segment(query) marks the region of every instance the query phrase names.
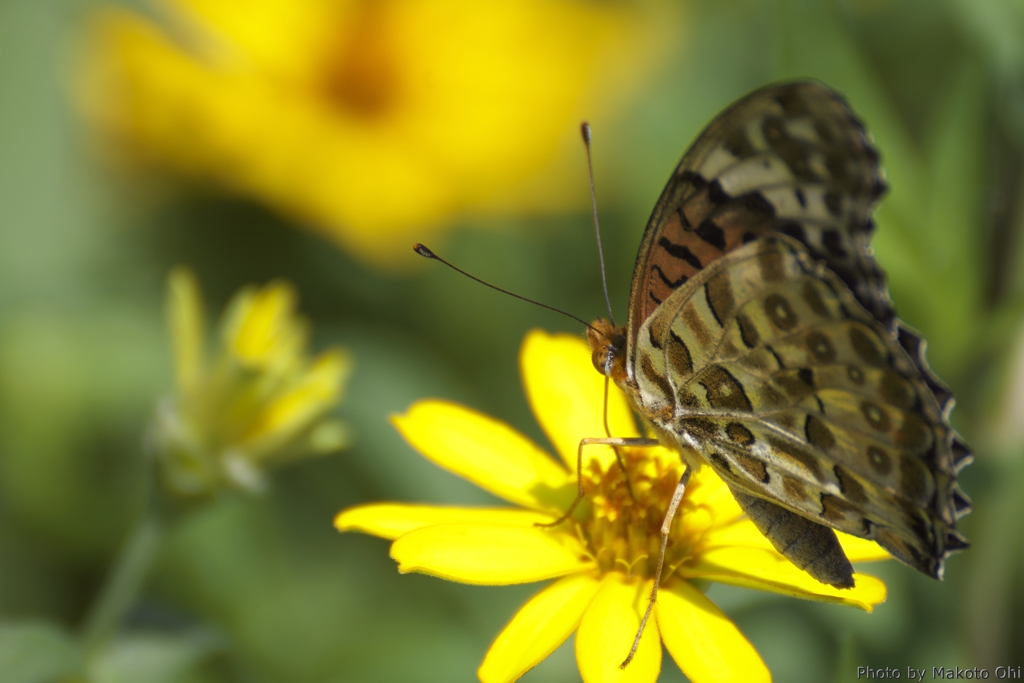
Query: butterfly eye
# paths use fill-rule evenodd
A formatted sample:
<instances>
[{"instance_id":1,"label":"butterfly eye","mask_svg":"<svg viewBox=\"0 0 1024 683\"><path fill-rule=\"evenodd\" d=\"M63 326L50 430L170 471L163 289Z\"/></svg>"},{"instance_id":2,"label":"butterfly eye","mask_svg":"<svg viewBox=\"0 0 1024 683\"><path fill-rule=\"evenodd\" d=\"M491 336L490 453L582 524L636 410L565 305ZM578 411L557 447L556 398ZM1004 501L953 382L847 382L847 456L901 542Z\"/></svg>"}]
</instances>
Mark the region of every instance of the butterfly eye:
<instances>
[{"instance_id":1,"label":"butterfly eye","mask_svg":"<svg viewBox=\"0 0 1024 683\"><path fill-rule=\"evenodd\" d=\"M624 372L624 353L626 338L622 328L614 328L608 320L595 320L588 330L588 338L592 351L592 363L600 374L614 378Z\"/></svg>"}]
</instances>

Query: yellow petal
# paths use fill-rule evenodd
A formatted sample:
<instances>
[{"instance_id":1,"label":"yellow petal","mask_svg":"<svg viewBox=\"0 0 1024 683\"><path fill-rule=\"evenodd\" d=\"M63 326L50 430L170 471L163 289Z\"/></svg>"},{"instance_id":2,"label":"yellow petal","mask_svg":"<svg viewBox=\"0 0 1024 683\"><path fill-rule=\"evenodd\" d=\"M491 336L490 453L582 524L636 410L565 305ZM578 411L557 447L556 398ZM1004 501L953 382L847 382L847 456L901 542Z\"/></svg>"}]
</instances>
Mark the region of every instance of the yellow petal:
<instances>
[{"instance_id":1,"label":"yellow petal","mask_svg":"<svg viewBox=\"0 0 1024 683\"><path fill-rule=\"evenodd\" d=\"M683 578L697 578L773 592L800 598L855 606L869 612L873 610L873 605L883 602L886 597L886 587L878 578L858 573L854 575L856 586L851 589L838 589L819 582L806 573L799 569L776 551L750 547L722 547L701 553L696 564L681 566L676 572Z\"/></svg>"},{"instance_id":2,"label":"yellow petal","mask_svg":"<svg viewBox=\"0 0 1024 683\"><path fill-rule=\"evenodd\" d=\"M525 339L520 354L520 369L527 396L535 416L556 450L574 474L577 466L577 450L581 438L606 436L603 419L604 377L597 372L592 363L589 347L580 338L564 334L553 335L539 330L532 330ZM608 417L612 437L640 437L631 411L622 392L611 382L608 399ZM599 457L605 465L614 461L615 455L611 448L603 446L589 446L584 451L584 457Z\"/></svg>"},{"instance_id":3,"label":"yellow petal","mask_svg":"<svg viewBox=\"0 0 1024 683\"><path fill-rule=\"evenodd\" d=\"M705 505L716 508L729 505L730 499L735 506L735 500L727 486L711 467L703 467L692 475L686 489L686 499L696 506Z\"/></svg>"},{"instance_id":4,"label":"yellow petal","mask_svg":"<svg viewBox=\"0 0 1024 683\"><path fill-rule=\"evenodd\" d=\"M517 0L493 3L448 0L425 2L342 2L319 0L277 0L273 2L177 2L162 2L174 31L167 32L129 11L102 11L79 78L84 107L132 157L212 180L292 213L303 223L380 262L413 261L405 245L438 230L454 216L482 212L563 211L585 205L585 193L568 181L568 161L579 160L571 143L573 125L584 112L601 116L628 92L662 48L679 42L675 11L644 11L630 4Z\"/></svg>"},{"instance_id":5,"label":"yellow petal","mask_svg":"<svg viewBox=\"0 0 1024 683\"><path fill-rule=\"evenodd\" d=\"M338 531L358 531L393 540L416 529L437 524L464 523L490 524L534 528L535 524L553 521L553 516L526 510L507 508L468 508L392 503L378 503L358 506L342 511L335 517L334 524Z\"/></svg>"},{"instance_id":6,"label":"yellow petal","mask_svg":"<svg viewBox=\"0 0 1024 683\"><path fill-rule=\"evenodd\" d=\"M505 683L514 681L549 655L577 628L584 612L600 586L600 582L590 573L583 573L560 579L537 594L524 604L491 645L478 671L478 677L482 683Z\"/></svg>"},{"instance_id":7,"label":"yellow petal","mask_svg":"<svg viewBox=\"0 0 1024 683\"><path fill-rule=\"evenodd\" d=\"M836 533L846 555L851 562L866 562L886 560L893 558L890 554L875 542L870 540L856 537L837 531Z\"/></svg>"},{"instance_id":8,"label":"yellow petal","mask_svg":"<svg viewBox=\"0 0 1024 683\"><path fill-rule=\"evenodd\" d=\"M172 270L168 279L168 295L167 312L175 360L175 368L177 383L180 392L185 395L192 395L197 391L203 372L203 356L205 339L203 302L197 281L193 273L185 268L179 267Z\"/></svg>"},{"instance_id":9,"label":"yellow petal","mask_svg":"<svg viewBox=\"0 0 1024 683\"><path fill-rule=\"evenodd\" d=\"M240 440L253 444L252 451L269 450L293 437L336 403L346 377L350 373L351 363L349 355L340 349L333 349L322 354L294 385L270 401L253 420L247 431Z\"/></svg>"},{"instance_id":10,"label":"yellow petal","mask_svg":"<svg viewBox=\"0 0 1024 683\"><path fill-rule=\"evenodd\" d=\"M725 524L716 526L708 530L702 539L701 547L704 552L721 548L746 548L769 552L775 552L774 548L771 543L754 525L749 519L744 518Z\"/></svg>"},{"instance_id":11,"label":"yellow petal","mask_svg":"<svg viewBox=\"0 0 1024 683\"><path fill-rule=\"evenodd\" d=\"M662 639L670 654L692 683L711 683L726 682L746 683L771 682L771 674L754 648L725 614L702 593L686 581L676 580L659 592L656 607L657 620Z\"/></svg>"},{"instance_id":12,"label":"yellow petal","mask_svg":"<svg viewBox=\"0 0 1024 683\"><path fill-rule=\"evenodd\" d=\"M629 580L622 573L610 572L585 612L576 637L576 655L580 672L585 683L654 683L660 671L662 651L656 619L651 618L648 622L633 661L624 669L619 668L632 646L643 613L648 603L651 581Z\"/></svg>"},{"instance_id":13,"label":"yellow petal","mask_svg":"<svg viewBox=\"0 0 1024 683\"><path fill-rule=\"evenodd\" d=\"M728 528L742 519L743 512L736 503L732 493L710 467L703 467L692 476L686 488L686 492L677 516L677 533L684 538L700 542L694 551L699 551L709 546L708 539L723 528Z\"/></svg>"},{"instance_id":14,"label":"yellow petal","mask_svg":"<svg viewBox=\"0 0 1024 683\"><path fill-rule=\"evenodd\" d=\"M440 401L423 401L413 404L405 415L392 417L392 422L409 443L431 461L471 481L507 501L536 509L558 511L570 502L574 494L566 471L532 442L504 423L459 405Z\"/></svg>"},{"instance_id":15,"label":"yellow petal","mask_svg":"<svg viewBox=\"0 0 1024 683\"><path fill-rule=\"evenodd\" d=\"M295 316L296 295L293 287L289 284L279 281L271 283L256 291L244 290L232 301L225 316L223 332L225 343L242 363L263 367L286 365L299 355L299 350L304 346L307 333L305 323Z\"/></svg>"},{"instance_id":16,"label":"yellow petal","mask_svg":"<svg viewBox=\"0 0 1024 683\"><path fill-rule=\"evenodd\" d=\"M464 583L483 585L504 585L539 581L585 570L592 566L575 537L534 527L506 526L491 524L453 524L427 526L405 534L392 544L390 556L398 562L400 573L418 572Z\"/></svg>"}]
</instances>

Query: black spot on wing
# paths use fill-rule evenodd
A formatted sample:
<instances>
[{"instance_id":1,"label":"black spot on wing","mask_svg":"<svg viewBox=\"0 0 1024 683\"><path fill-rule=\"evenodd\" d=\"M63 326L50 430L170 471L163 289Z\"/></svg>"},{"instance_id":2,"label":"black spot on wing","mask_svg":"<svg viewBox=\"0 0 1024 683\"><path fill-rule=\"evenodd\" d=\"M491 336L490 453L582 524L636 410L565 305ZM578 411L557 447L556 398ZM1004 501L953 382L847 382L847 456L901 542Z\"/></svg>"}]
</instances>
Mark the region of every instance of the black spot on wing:
<instances>
[{"instance_id":1,"label":"black spot on wing","mask_svg":"<svg viewBox=\"0 0 1024 683\"><path fill-rule=\"evenodd\" d=\"M808 415L805 424L805 434L808 441L814 446L824 451L834 448L836 443L835 438L831 431L824 422L813 415Z\"/></svg>"},{"instance_id":2,"label":"black spot on wing","mask_svg":"<svg viewBox=\"0 0 1024 683\"><path fill-rule=\"evenodd\" d=\"M719 471L727 474L731 473L731 466L726 458L716 451L709 451L708 456L713 467Z\"/></svg>"},{"instance_id":3,"label":"black spot on wing","mask_svg":"<svg viewBox=\"0 0 1024 683\"><path fill-rule=\"evenodd\" d=\"M775 293L768 296L764 302L764 309L766 313L778 329L785 331L793 328L798 322L797 316L790 305L787 299L779 294Z\"/></svg>"},{"instance_id":4,"label":"black spot on wing","mask_svg":"<svg viewBox=\"0 0 1024 683\"><path fill-rule=\"evenodd\" d=\"M697 228L695 232L702 240L722 251L725 250L726 244L724 231L711 219L705 219Z\"/></svg>"},{"instance_id":5,"label":"black spot on wing","mask_svg":"<svg viewBox=\"0 0 1024 683\"><path fill-rule=\"evenodd\" d=\"M805 194L802 189L798 187L794 191L795 196L802 209L803 208L806 208L806 198Z\"/></svg>"},{"instance_id":6,"label":"black spot on wing","mask_svg":"<svg viewBox=\"0 0 1024 683\"><path fill-rule=\"evenodd\" d=\"M677 377L682 378L689 376L693 371L693 367L690 353L688 348L684 341L670 328L667 353L669 363L676 373Z\"/></svg>"},{"instance_id":7,"label":"black spot on wing","mask_svg":"<svg viewBox=\"0 0 1024 683\"><path fill-rule=\"evenodd\" d=\"M755 442L755 437L749 429L737 422L732 422L727 425L726 432L727 436L735 443L744 447L751 447Z\"/></svg>"},{"instance_id":8,"label":"black spot on wing","mask_svg":"<svg viewBox=\"0 0 1024 683\"><path fill-rule=\"evenodd\" d=\"M805 301L814 313L825 318L830 317L830 311L821 296L821 294L812 280L806 280L802 289L802 294Z\"/></svg>"},{"instance_id":9,"label":"black spot on wing","mask_svg":"<svg viewBox=\"0 0 1024 683\"><path fill-rule=\"evenodd\" d=\"M745 315L739 314L736 319L740 332L742 342L748 348L755 348L760 343L759 334L753 322Z\"/></svg>"},{"instance_id":10,"label":"black spot on wing","mask_svg":"<svg viewBox=\"0 0 1024 683\"><path fill-rule=\"evenodd\" d=\"M864 489L854 476L837 463L832 469L837 479L841 493L849 500L855 503L864 503L868 500Z\"/></svg>"},{"instance_id":11,"label":"black spot on wing","mask_svg":"<svg viewBox=\"0 0 1024 683\"><path fill-rule=\"evenodd\" d=\"M830 214L837 217L841 214L842 204L841 196L836 192L826 192L824 196L824 202Z\"/></svg>"},{"instance_id":12,"label":"black spot on wing","mask_svg":"<svg viewBox=\"0 0 1024 683\"><path fill-rule=\"evenodd\" d=\"M878 367L884 365L886 361L886 356L883 351L879 349L869 334L857 326L851 326L849 333L849 339L854 350L861 359L869 365Z\"/></svg>"},{"instance_id":13,"label":"black spot on wing","mask_svg":"<svg viewBox=\"0 0 1024 683\"><path fill-rule=\"evenodd\" d=\"M743 195L737 198L735 202L751 213L768 218L774 218L776 214L774 205L759 192L754 191Z\"/></svg>"},{"instance_id":14,"label":"black spot on wing","mask_svg":"<svg viewBox=\"0 0 1024 683\"><path fill-rule=\"evenodd\" d=\"M812 330L805 335L805 339L808 349L813 357L819 362L826 363L833 361L836 357L836 350L827 336L819 331Z\"/></svg>"},{"instance_id":15,"label":"black spot on wing","mask_svg":"<svg viewBox=\"0 0 1024 683\"><path fill-rule=\"evenodd\" d=\"M846 257L847 253L843 245L842 238L838 231L829 229L823 232L822 239L823 245L829 253L837 257L842 258Z\"/></svg>"},{"instance_id":16,"label":"black spot on wing","mask_svg":"<svg viewBox=\"0 0 1024 683\"><path fill-rule=\"evenodd\" d=\"M699 381L706 391L708 403L715 409L733 410L749 412L753 409L741 383L734 378L726 369L718 365L712 365L705 372L703 378Z\"/></svg>"},{"instance_id":17,"label":"black spot on wing","mask_svg":"<svg viewBox=\"0 0 1024 683\"><path fill-rule=\"evenodd\" d=\"M653 365L649 357L644 355L640 363L640 372L649 382L657 387L661 392L663 397L668 398L674 396L672 388L664 376L661 375Z\"/></svg>"},{"instance_id":18,"label":"black spot on wing","mask_svg":"<svg viewBox=\"0 0 1024 683\"><path fill-rule=\"evenodd\" d=\"M793 221L788 221L779 227L779 232L798 240L804 244L806 241L806 234L802 225Z\"/></svg>"},{"instance_id":19,"label":"black spot on wing","mask_svg":"<svg viewBox=\"0 0 1024 683\"><path fill-rule=\"evenodd\" d=\"M743 159L753 155L755 150L748 137L745 131L742 127L737 127L730 132L722 141L724 149L737 158Z\"/></svg>"},{"instance_id":20,"label":"black spot on wing","mask_svg":"<svg viewBox=\"0 0 1024 683\"><path fill-rule=\"evenodd\" d=\"M731 196L724 191L719 181L715 179L708 184L707 189L707 194L709 201L716 205L721 205L731 200Z\"/></svg>"},{"instance_id":21,"label":"black spot on wing","mask_svg":"<svg viewBox=\"0 0 1024 683\"><path fill-rule=\"evenodd\" d=\"M728 272L721 272L704 285L705 295L708 306L719 325L723 326L725 321L734 313L735 303L730 278Z\"/></svg>"},{"instance_id":22,"label":"black spot on wing","mask_svg":"<svg viewBox=\"0 0 1024 683\"><path fill-rule=\"evenodd\" d=\"M892 461L890 456L882 449L874 445L868 445L867 452L869 463L875 471L882 475L888 475L892 468Z\"/></svg>"},{"instance_id":23,"label":"black spot on wing","mask_svg":"<svg viewBox=\"0 0 1024 683\"><path fill-rule=\"evenodd\" d=\"M776 89L773 99L780 105L785 113L791 115L796 115L805 111L806 107L800 93L800 84L793 83L780 86Z\"/></svg>"},{"instance_id":24,"label":"black spot on wing","mask_svg":"<svg viewBox=\"0 0 1024 683\"><path fill-rule=\"evenodd\" d=\"M888 431L891 426L891 421L886 411L882 407L866 399L861 401L860 409L866 421L875 429L884 432Z\"/></svg>"},{"instance_id":25,"label":"black spot on wing","mask_svg":"<svg viewBox=\"0 0 1024 683\"><path fill-rule=\"evenodd\" d=\"M648 325L648 336L650 344L656 349L660 350L663 348L662 344L656 335L653 325Z\"/></svg>"},{"instance_id":26,"label":"black spot on wing","mask_svg":"<svg viewBox=\"0 0 1024 683\"><path fill-rule=\"evenodd\" d=\"M680 182L689 184L699 190L704 188L709 183L706 179L698 173L690 170L682 170L678 175L678 179Z\"/></svg>"}]
</instances>

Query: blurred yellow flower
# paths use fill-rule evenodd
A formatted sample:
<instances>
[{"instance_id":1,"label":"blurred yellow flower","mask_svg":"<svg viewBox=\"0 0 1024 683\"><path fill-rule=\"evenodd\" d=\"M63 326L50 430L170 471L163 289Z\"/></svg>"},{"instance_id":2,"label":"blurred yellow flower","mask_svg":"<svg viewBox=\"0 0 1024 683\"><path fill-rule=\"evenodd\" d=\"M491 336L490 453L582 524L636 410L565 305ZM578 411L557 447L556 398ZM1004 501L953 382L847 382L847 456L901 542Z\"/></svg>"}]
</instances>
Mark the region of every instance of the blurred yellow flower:
<instances>
[{"instance_id":1,"label":"blurred yellow flower","mask_svg":"<svg viewBox=\"0 0 1024 683\"><path fill-rule=\"evenodd\" d=\"M340 401L350 368L350 357L340 349L329 349L313 360L306 355L307 324L295 314L296 295L291 285L277 281L260 289L246 288L235 295L222 319L217 355L206 358L203 305L195 276L181 267L169 275L168 312L176 370L176 393L160 402L153 440L164 480L173 492L187 496L210 494L227 485L256 492L264 487L264 468L302 457L332 452L345 446L349 438L346 426L324 416Z\"/></svg>"},{"instance_id":2,"label":"blurred yellow flower","mask_svg":"<svg viewBox=\"0 0 1024 683\"><path fill-rule=\"evenodd\" d=\"M581 117L600 118L634 89L644 69L663 48L681 40L669 3L566 0L164 0L158 5L165 20L158 23L126 9L106 8L95 15L77 83L83 106L127 160L157 165L216 182L299 217L352 251L382 264L409 258L408 245L460 215L575 208L585 201L585 186L576 130Z\"/></svg>"},{"instance_id":3,"label":"blurred yellow flower","mask_svg":"<svg viewBox=\"0 0 1024 683\"><path fill-rule=\"evenodd\" d=\"M402 435L427 458L521 508L463 508L391 503L365 505L342 511L334 521L339 531L356 530L395 540L390 551L401 572L419 572L470 584L501 585L556 579L524 605L494 641L477 674L484 683L514 681L556 649L574 631L578 667L586 683L613 681L651 682L658 678L663 643L690 681L768 681L771 676L756 651L733 624L701 591L701 585L713 581L872 610L887 594L879 579L857 573L855 589L840 590L817 582L781 556L743 514L724 483L707 467L691 478L670 535L664 575L654 613L631 665L620 670L648 601L660 540L660 526L683 467L677 454L665 448L621 448L632 489L632 497L611 448L599 445L585 452L584 485L588 499L565 524L550 529L536 526L556 520L574 497L577 448L581 438L602 434L603 379L593 371L588 345L576 337L531 332L521 350L521 372L533 411L564 462L564 466L505 424L461 406L439 401L421 401L393 420ZM609 425L616 436L639 436L624 396L613 387L609 399ZM846 554L854 562L888 558L876 544L839 534Z\"/></svg>"}]
</instances>

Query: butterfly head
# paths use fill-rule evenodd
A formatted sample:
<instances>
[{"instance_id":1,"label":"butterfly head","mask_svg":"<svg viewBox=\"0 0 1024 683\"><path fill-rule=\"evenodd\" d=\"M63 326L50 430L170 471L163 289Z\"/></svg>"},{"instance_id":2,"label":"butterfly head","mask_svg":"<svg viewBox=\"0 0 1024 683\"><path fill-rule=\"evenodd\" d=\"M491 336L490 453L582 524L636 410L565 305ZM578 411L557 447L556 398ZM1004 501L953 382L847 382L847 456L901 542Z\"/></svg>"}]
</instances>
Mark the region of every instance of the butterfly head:
<instances>
[{"instance_id":1,"label":"butterfly head","mask_svg":"<svg viewBox=\"0 0 1024 683\"><path fill-rule=\"evenodd\" d=\"M610 378L618 384L624 383L627 379L625 358L626 344L626 327L615 327L608 321L604 319L596 319L588 329L588 338L592 351L592 361L598 372Z\"/></svg>"}]
</instances>

